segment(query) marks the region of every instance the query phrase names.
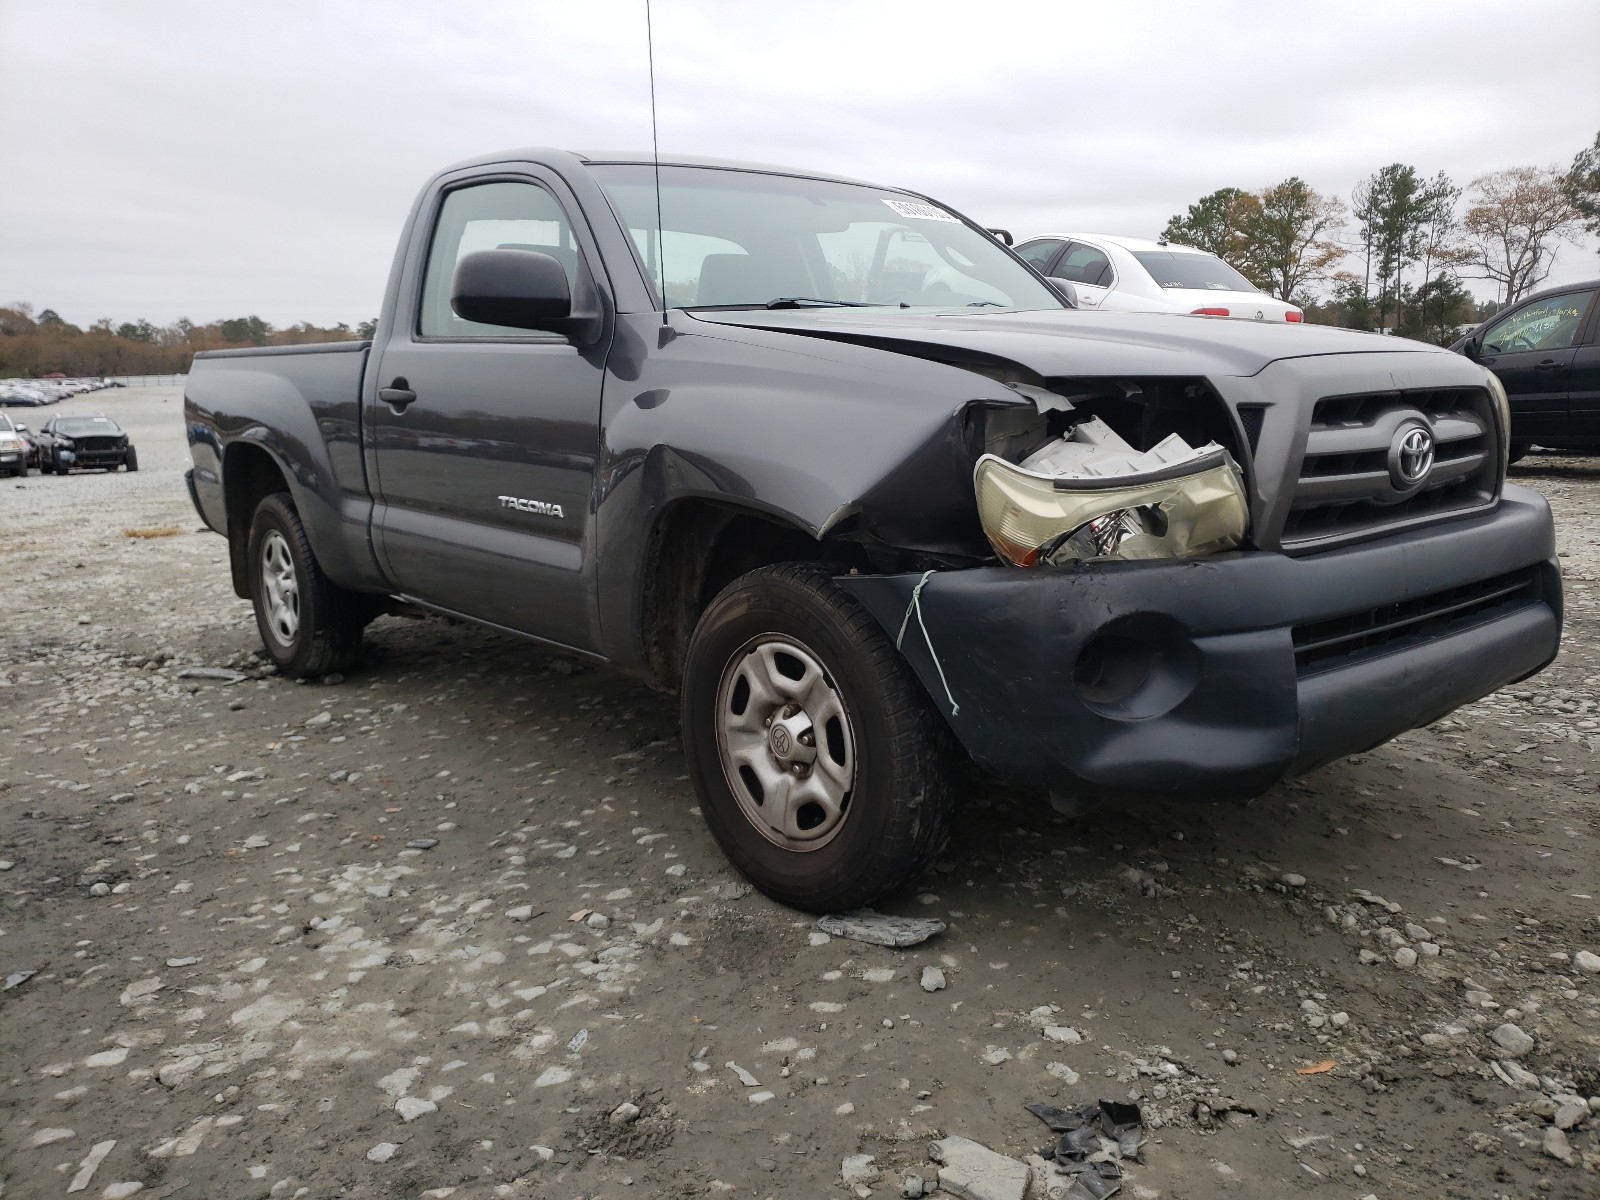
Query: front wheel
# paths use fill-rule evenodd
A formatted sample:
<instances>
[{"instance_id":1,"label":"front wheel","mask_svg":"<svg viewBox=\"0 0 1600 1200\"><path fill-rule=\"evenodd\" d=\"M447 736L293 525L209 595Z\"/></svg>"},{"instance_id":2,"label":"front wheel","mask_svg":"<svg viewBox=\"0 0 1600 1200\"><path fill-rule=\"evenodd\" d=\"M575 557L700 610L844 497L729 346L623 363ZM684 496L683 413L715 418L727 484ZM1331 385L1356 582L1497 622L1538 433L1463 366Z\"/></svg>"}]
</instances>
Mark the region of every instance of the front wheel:
<instances>
[{"instance_id":1,"label":"front wheel","mask_svg":"<svg viewBox=\"0 0 1600 1200\"><path fill-rule=\"evenodd\" d=\"M138 469L138 460L136 450L130 446L126 453L124 463L124 469L128 472L136 472Z\"/></svg>"},{"instance_id":2,"label":"front wheel","mask_svg":"<svg viewBox=\"0 0 1600 1200\"><path fill-rule=\"evenodd\" d=\"M1532 446L1528 443L1512 442L1508 450L1508 465L1517 463L1528 454Z\"/></svg>"},{"instance_id":3,"label":"front wheel","mask_svg":"<svg viewBox=\"0 0 1600 1200\"><path fill-rule=\"evenodd\" d=\"M358 655L364 622L358 598L328 580L315 559L303 526L288 494L276 492L260 501L251 524L248 543L249 583L260 635L266 651L283 673L295 678L315 677L350 668Z\"/></svg>"},{"instance_id":4,"label":"front wheel","mask_svg":"<svg viewBox=\"0 0 1600 1200\"><path fill-rule=\"evenodd\" d=\"M700 619L686 658L682 699L683 733L690 770L709 827L733 865L770 897L798 908L821 912L860 907L904 885L928 868L946 843L952 796L947 732L898 652L863 606L834 582L825 567L801 563L761 568L738 579L716 598Z\"/></svg>"}]
</instances>

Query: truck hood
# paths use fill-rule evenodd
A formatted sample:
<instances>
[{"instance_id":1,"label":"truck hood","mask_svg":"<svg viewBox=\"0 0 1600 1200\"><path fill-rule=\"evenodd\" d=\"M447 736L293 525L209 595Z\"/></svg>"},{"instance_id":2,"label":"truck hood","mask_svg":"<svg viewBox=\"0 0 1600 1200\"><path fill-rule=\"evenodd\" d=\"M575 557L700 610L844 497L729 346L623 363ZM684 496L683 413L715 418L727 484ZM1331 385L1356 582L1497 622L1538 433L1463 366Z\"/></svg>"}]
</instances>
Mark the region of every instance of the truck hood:
<instances>
[{"instance_id":1,"label":"truck hood","mask_svg":"<svg viewBox=\"0 0 1600 1200\"><path fill-rule=\"evenodd\" d=\"M1108 312L1089 310L1016 310L970 309L915 311L885 308L820 308L696 310L687 314L698 321L852 343L929 358L976 357L1013 363L1044 378L1070 376L1254 376L1275 360L1316 356L1405 352L1445 354L1440 348L1399 338L1328 327L1197 317L1185 314Z\"/></svg>"}]
</instances>

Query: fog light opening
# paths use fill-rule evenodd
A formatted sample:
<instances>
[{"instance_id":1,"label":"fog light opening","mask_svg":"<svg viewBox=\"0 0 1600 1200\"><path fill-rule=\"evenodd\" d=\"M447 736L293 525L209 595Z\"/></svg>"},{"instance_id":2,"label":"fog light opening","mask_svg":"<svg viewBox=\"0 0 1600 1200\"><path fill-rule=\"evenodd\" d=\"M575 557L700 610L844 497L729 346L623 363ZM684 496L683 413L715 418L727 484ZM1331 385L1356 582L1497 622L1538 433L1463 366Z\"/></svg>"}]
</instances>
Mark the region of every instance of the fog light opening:
<instances>
[{"instance_id":1,"label":"fog light opening","mask_svg":"<svg viewBox=\"0 0 1600 1200\"><path fill-rule=\"evenodd\" d=\"M1148 719L1166 714L1189 697L1200 680L1201 654L1185 628L1173 618L1157 614L1135 614L1110 622L1084 644L1073 666L1073 687L1079 699L1090 710L1110 718L1126 720Z\"/></svg>"},{"instance_id":2,"label":"fog light opening","mask_svg":"<svg viewBox=\"0 0 1600 1200\"><path fill-rule=\"evenodd\" d=\"M1086 701L1098 705L1120 705L1130 698L1149 678L1155 662L1156 652L1153 646L1128 637L1102 633L1091 639L1082 649L1075 665L1074 682L1079 695Z\"/></svg>"}]
</instances>

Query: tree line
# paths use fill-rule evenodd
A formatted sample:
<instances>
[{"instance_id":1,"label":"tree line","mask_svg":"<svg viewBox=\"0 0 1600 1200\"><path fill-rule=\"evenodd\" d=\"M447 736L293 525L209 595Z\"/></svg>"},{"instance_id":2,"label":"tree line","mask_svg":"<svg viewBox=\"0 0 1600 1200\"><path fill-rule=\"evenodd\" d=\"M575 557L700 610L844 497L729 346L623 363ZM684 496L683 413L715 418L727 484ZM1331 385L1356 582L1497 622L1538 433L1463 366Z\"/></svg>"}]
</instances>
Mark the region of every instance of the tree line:
<instances>
[{"instance_id":1,"label":"tree line","mask_svg":"<svg viewBox=\"0 0 1600 1200\"><path fill-rule=\"evenodd\" d=\"M361 323L353 328L344 322L326 328L305 322L278 329L256 315L214 321L201 325L183 317L167 326L157 326L144 319L117 324L106 318L82 328L67 321L50 308L35 312L32 305L19 302L0 308L0 377L36 377L58 372L74 378L187 372L193 354L205 350L362 339L372 337L376 320Z\"/></svg>"},{"instance_id":2,"label":"tree line","mask_svg":"<svg viewBox=\"0 0 1600 1200\"><path fill-rule=\"evenodd\" d=\"M1228 186L1203 197L1167 223L1164 237L1218 254L1264 291L1305 308L1307 320L1369 330L1384 330L1445 345L1454 340L1461 326L1475 323L1532 291L1548 277L1559 244L1576 241L1583 230L1600 237L1600 135L1576 155L1568 169L1519 167L1483 175L1461 188L1443 172L1428 177L1411 165L1394 162L1360 181L1348 199L1321 194L1296 176L1256 192ZM1462 283L1474 279L1494 283L1496 299L1479 304Z\"/></svg>"}]
</instances>

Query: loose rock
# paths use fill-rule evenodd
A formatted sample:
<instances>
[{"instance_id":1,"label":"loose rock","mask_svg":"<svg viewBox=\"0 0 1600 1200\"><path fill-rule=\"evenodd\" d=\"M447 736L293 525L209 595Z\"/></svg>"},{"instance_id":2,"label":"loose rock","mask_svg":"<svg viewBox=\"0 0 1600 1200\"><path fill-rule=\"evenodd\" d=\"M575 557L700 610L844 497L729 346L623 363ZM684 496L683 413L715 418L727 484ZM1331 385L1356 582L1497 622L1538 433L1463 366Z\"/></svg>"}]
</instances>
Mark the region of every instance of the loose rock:
<instances>
[{"instance_id":1,"label":"loose rock","mask_svg":"<svg viewBox=\"0 0 1600 1200\"><path fill-rule=\"evenodd\" d=\"M1525 1056L1535 1048L1535 1040L1514 1023L1505 1023L1496 1028L1491 1035L1493 1041L1510 1058L1520 1058Z\"/></svg>"},{"instance_id":2,"label":"loose rock","mask_svg":"<svg viewBox=\"0 0 1600 1200\"><path fill-rule=\"evenodd\" d=\"M1027 1164L990 1150L978 1143L964 1137L952 1136L930 1143L928 1157L941 1165L938 1174L940 1188L965 1200L1023 1200L1029 1179Z\"/></svg>"}]
</instances>

